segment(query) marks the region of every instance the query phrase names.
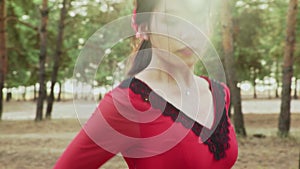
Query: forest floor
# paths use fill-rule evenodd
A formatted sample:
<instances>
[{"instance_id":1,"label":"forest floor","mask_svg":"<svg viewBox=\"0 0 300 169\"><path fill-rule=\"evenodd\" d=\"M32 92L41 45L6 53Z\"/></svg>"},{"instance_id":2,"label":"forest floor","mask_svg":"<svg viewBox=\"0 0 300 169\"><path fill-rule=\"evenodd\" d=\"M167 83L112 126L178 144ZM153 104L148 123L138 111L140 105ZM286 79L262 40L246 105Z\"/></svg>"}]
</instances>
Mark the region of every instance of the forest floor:
<instances>
[{"instance_id":1,"label":"forest floor","mask_svg":"<svg viewBox=\"0 0 300 169\"><path fill-rule=\"evenodd\" d=\"M65 118L63 119L55 119L42 121L37 123L31 120L4 120L0 122L0 169L45 169L52 168L54 164L65 148L80 129L82 127L76 118ZM284 139L276 137L278 118L278 114L273 113L265 114L254 114L250 113L244 114L245 124L248 136L247 138L238 138L239 150L238 160L232 169L242 169L246 168L261 169L298 169L300 145L300 112L298 113L292 113L291 120L291 125L290 136ZM117 156L100 168L111 169L122 169L127 167L124 161L121 157ZM252 136L255 134L262 134L267 137L259 138ZM16 109L23 105L17 105L25 103L14 103ZM63 106L68 103L61 103L55 106ZM11 107L9 109L13 110L15 108Z\"/></svg>"}]
</instances>

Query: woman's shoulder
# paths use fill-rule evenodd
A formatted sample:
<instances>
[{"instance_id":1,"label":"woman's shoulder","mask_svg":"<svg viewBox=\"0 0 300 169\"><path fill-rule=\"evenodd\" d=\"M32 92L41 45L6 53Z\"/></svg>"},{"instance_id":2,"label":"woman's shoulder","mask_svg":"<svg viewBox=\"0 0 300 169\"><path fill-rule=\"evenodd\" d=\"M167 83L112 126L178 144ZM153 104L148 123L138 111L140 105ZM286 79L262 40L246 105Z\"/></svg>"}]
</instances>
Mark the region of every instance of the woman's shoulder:
<instances>
[{"instance_id":1,"label":"woman's shoulder","mask_svg":"<svg viewBox=\"0 0 300 169\"><path fill-rule=\"evenodd\" d=\"M131 82L135 79L132 77L128 77L124 79L118 84L120 85L116 86L122 88L126 88L130 87Z\"/></svg>"},{"instance_id":2,"label":"woman's shoulder","mask_svg":"<svg viewBox=\"0 0 300 169\"><path fill-rule=\"evenodd\" d=\"M133 92L137 94L137 93L141 94L145 93L149 93L151 92L151 88L148 85L148 84L141 80L135 77L129 77L125 79L118 85L118 88L125 89L129 89Z\"/></svg>"},{"instance_id":3,"label":"woman's shoulder","mask_svg":"<svg viewBox=\"0 0 300 169\"><path fill-rule=\"evenodd\" d=\"M213 94L221 96L224 96L226 104L229 104L230 102L230 90L227 84L225 83L227 82L222 82L213 78L206 76L202 75L197 77L200 77L198 78L205 79L209 85L209 89L214 92L213 93Z\"/></svg>"},{"instance_id":4,"label":"woman's shoulder","mask_svg":"<svg viewBox=\"0 0 300 169\"><path fill-rule=\"evenodd\" d=\"M210 89L214 86L212 85L220 86L218 87L224 88L224 89L227 93L229 90L229 88L225 82L222 82L213 78L203 75L197 76L200 78L198 79L202 79L206 80L209 85Z\"/></svg>"},{"instance_id":5,"label":"woman's shoulder","mask_svg":"<svg viewBox=\"0 0 300 169\"><path fill-rule=\"evenodd\" d=\"M108 92L105 95L103 99L110 100L114 100L114 102L119 102L123 103L124 101L129 99L131 103L132 102L136 102L140 103L140 101L147 101L149 96L152 91L150 87L144 82L134 77L128 77L124 79L118 84Z\"/></svg>"}]
</instances>

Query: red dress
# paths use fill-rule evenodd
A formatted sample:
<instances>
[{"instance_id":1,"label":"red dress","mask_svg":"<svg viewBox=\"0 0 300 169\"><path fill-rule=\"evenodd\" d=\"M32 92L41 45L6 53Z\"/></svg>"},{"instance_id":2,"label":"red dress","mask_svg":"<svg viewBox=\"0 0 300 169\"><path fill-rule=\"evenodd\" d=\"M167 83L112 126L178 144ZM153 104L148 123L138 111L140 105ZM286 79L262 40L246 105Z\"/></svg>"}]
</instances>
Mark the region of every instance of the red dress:
<instances>
[{"instance_id":1,"label":"red dress","mask_svg":"<svg viewBox=\"0 0 300 169\"><path fill-rule=\"evenodd\" d=\"M65 169L91 169L98 168L108 160L118 153L121 153L127 163L129 169L228 169L233 166L237 158L238 150L235 132L228 116L228 110L230 102L230 93L228 88L225 84L203 77L209 82L214 102L214 123L213 128L209 129L194 121L171 104L167 102L153 91L149 86L140 80L133 77L123 81L120 85L105 95L105 96L100 102L96 110L56 163L54 168Z\"/></svg>"}]
</instances>

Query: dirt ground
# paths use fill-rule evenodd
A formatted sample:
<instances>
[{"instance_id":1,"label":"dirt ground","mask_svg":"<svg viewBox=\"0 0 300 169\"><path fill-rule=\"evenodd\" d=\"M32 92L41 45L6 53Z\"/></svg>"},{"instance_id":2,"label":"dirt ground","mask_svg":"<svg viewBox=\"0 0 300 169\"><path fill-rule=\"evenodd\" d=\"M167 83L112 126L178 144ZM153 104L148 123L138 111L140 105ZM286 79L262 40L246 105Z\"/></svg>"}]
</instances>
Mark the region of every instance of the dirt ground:
<instances>
[{"instance_id":1,"label":"dirt ground","mask_svg":"<svg viewBox=\"0 0 300 169\"><path fill-rule=\"evenodd\" d=\"M37 123L32 121L9 121L5 120L0 123L0 169L46 169L52 167L64 149L79 130L81 126L76 119L69 119L59 120L55 119L50 121L45 121ZM300 113L292 114L292 117L290 137L283 139L276 137L278 114L244 114L248 137L246 138L238 138L239 146L239 153L238 160L232 169L242 169L246 168L257 169L298 169L300 146ZM106 169L120 169L127 168L122 158L117 156L108 162L105 166L100 167ZM252 136L255 134L264 134L266 138L259 138Z\"/></svg>"}]
</instances>

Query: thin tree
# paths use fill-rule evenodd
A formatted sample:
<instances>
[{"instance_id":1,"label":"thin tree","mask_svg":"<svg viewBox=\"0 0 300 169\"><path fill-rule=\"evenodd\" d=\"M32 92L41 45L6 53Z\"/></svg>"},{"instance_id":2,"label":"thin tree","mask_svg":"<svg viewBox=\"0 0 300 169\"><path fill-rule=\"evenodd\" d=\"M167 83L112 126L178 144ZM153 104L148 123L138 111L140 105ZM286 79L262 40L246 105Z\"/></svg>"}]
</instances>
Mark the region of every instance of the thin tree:
<instances>
[{"instance_id":1,"label":"thin tree","mask_svg":"<svg viewBox=\"0 0 300 169\"><path fill-rule=\"evenodd\" d=\"M5 76L7 68L7 59L6 40L6 1L4 0L0 0L0 120L2 119L3 107L3 91L5 79Z\"/></svg>"},{"instance_id":2,"label":"thin tree","mask_svg":"<svg viewBox=\"0 0 300 169\"><path fill-rule=\"evenodd\" d=\"M298 164L298 168L300 169L300 150L299 152L299 157Z\"/></svg>"},{"instance_id":3,"label":"thin tree","mask_svg":"<svg viewBox=\"0 0 300 169\"><path fill-rule=\"evenodd\" d=\"M59 85L59 89L58 96L56 100L59 102L61 101L62 95L62 82L59 81L58 83Z\"/></svg>"},{"instance_id":4,"label":"thin tree","mask_svg":"<svg viewBox=\"0 0 300 169\"><path fill-rule=\"evenodd\" d=\"M226 74L228 80L228 84L231 92L231 96L234 110L233 118L234 122L235 130L237 134L246 137L246 131L244 126L243 113L242 115L241 95L240 90L237 86L237 82L233 57L233 50L234 52L233 43L233 25L231 13L232 11L231 6L231 1L229 0L223 0L222 3L222 12L221 16L222 22L222 37L223 37L222 41L224 53L224 58Z\"/></svg>"},{"instance_id":5,"label":"thin tree","mask_svg":"<svg viewBox=\"0 0 300 169\"><path fill-rule=\"evenodd\" d=\"M47 100L47 106L46 115L46 119L50 119L53 106L54 98L54 89L55 85L57 82L57 78L60 65L60 60L62 52L63 40L65 23L65 19L67 15L68 8L67 7L67 0L63 0L62 5L62 7L60 13L60 17L58 25L58 33L56 41L56 49L55 54L53 58L53 66L51 78L51 87L50 94Z\"/></svg>"},{"instance_id":6,"label":"thin tree","mask_svg":"<svg viewBox=\"0 0 300 169\"><path fill-rule=\"evenodd\" d=\"M298 99L298 93L297 95L298 91L298 86L297 88L298 84L297 81L298 83L298 79L296 76L294 82L295 86L294 91L294 96L293 97L294 99Z\"/></svg>"},{"instance_id":7,"label":"thin tree","mask_svg":"<svg viewBox=\"0 0 300 169\"><path fill-rule=\"evenodd\" d=\"M47 53L47 32L48 12L48 0L43 0L42 5L42 9L40 10L41 14L41 23L39 31L40 37L40 46L39 65L39 93L37 103L36 115L35 120L37 121L41 121L43 118L43 105L45 98L46 100L46 95L45 76L45 65Z\"/></svg>"},{"instance_id":8,"label":"thin tree","mask_svg":"<svg viewBox=\"0 0 300 169\"><path fill-rule=\"evenodd\" d=\"M290 113L291 95L291 86L293 74L293 58L295 50L296 36L296 23L298 4L298 0L290 0L288 9L287 18L286 36L285 41L285 45L284 56L282 72L283 76L282 77L282 89L281 106L279 118L278 131L278 135L282 137L287 137L289 132L290 126L290 119L291 111Z\"/></svg>"}]
</instances>

